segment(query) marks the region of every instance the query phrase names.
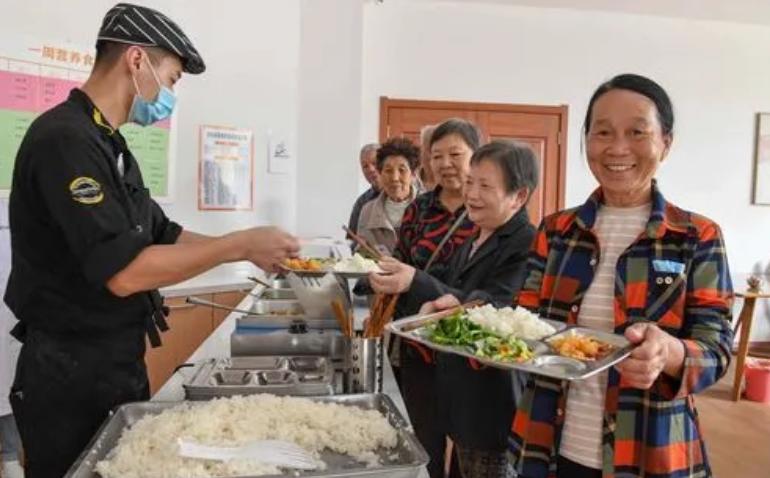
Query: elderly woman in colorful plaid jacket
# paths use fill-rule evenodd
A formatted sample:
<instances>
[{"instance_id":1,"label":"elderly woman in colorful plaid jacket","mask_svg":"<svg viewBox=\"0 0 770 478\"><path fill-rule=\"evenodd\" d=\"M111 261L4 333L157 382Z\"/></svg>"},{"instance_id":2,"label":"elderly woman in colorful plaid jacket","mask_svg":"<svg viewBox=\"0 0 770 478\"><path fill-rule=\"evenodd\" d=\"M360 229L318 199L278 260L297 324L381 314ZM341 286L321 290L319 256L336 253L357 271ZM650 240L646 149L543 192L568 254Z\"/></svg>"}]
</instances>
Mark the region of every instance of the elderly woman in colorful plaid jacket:
<instances>
[{"instance_id":1,"label":"elderly woman in colorful plaid jacket","mask_svg":"<svg viewBox=\"0 0 770 478\"><path fill-rule=\"evenodd\" d=\"M519 475L526 478L634 477L711 477L692 395L716 383L728 368L732 335L730 327L732 288L720 226L705 217L681 209L666 201L653 178L658 167L668 154L673 137L673 109L667 94L656 82L637 75L620 75L601 85L591 98L584 124L588 164L600 186L584 205L548 216L539 227L529 259L527 276L518 304L538 312L541 317L623 333L636 347L629 358L593 380L565 383L542 377L533 377L515 415L509 448Z\"/></svg>"}]
</instances>

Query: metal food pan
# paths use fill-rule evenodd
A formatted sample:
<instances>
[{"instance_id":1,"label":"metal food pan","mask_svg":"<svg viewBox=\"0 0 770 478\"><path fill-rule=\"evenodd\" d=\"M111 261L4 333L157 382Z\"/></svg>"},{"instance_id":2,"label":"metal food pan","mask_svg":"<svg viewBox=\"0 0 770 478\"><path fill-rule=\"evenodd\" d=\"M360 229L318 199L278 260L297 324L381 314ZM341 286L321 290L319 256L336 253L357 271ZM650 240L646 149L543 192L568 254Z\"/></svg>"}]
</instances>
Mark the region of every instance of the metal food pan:
<instances>
[{"instance_id":1,"label":"metal food pan","mask_svg":"<svg viewBox=\"0 0 770 478\"><path fill-rule=\"evenodd\" d=\"M273 277L269 282L269 283L273 289L291 289L291 288L288 282L285 278L281 277Z\"/></svg>"},{"instance_id":2,"label":"metal food pan","mask_svg":"<svg viewBox=\"0 0 770 478\"><path fill-rule=\"evenodd\" d=\"M308 322L308 333L288 333L288 324L281 329L265 330L259 325L244 324L242 318L237 321L237 327L230 339L230 351L232 356L278 355L287 356L328 356L335 360L342 360L345 354L345 340L338 330L317 328Z\"/></svg>"},{"instance_id":3,"label":"metal food pan","mask_svg":"<svg viewBox=\"0 0 770 478\"><path fill-rule=\"evenodd\" d=\"M227 364L226 368L230 370L274 370L285 369L289 367L289 363L287 357L277 356L244 356L240 357L232 357L227 359Z\"/></svg>"},{"instance_id":4,"label":"metal food pan","mask_svg":"<svg viewBox=\"0 0 770 478\"><path fill-rule=\"evenodd\" d=\"M328 395L334 393L334 369L327 357L291 357L269 356L267 357L241 357L208 359L196 365L196 369L183 384L187 398L193 400L208 399L218 397L264 393L304 396Z\"/></svg>"},{"instance_id":5,"label":"metal food pan","mask_svg":"<svg viewBox=\"0 0 770 478\"><path fill-rule=\"evenodd\" d=\"M373 478L419 478L421 469L428 463L428 456L414 435L408 428L407 422L390 398L383 394L366 394L310 398L316 402L336 403L368 409L379 410L396 429L398 434L398 442L395 448L377 452L381 465L373 467L357 462L348 456L325 451L320 456L327 465L326 470L309 472L292 471L279 475L264 475L260 477L245 476L239 478L281 478L285 477L344 478L358 476ZM123 430L131 426L146 415L156 415L169 408L179 405L179 402L141 402L122 405L107 419L84 451L66 474L64 478L100 478L94 469L97 462L106 458L111 450L116 446Z\"/></svg>"},{"instance_id":6,"label":"metal food pan","mask_svg":"<svg viewBox=\"0 0 770 478\"><path fill-rule=\"evenodd\" d=\"M236 328L273 330L280 329L288 331L295 327L304 328L308 330L316 329L331 330L339 330L339 323L334 317L324 318L309 318L302 316L280 315L244 315L236 319Z\"/></svg>"},{"instance_id":7,"label":"metal food pan","mask_svg":"<svg viewBox=\"0 0 770 478\"><path fill-rule=\"evenodd\" d=\"M304 315L304 311L298 300L294 299L258 299L253 301L252 305L250 309L252 313L257 314L276 316L292 316L299 317Z\"/></svg>"}]
</instances>

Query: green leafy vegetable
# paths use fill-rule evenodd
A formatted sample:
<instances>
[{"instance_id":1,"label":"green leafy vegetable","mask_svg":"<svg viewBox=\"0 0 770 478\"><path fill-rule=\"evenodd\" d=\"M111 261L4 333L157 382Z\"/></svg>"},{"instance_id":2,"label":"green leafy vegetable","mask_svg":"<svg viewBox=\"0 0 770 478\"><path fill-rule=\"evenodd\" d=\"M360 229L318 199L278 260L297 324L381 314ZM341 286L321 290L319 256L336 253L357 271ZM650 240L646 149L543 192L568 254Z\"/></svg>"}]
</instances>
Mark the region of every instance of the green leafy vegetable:
<instances>
[{"instance_id":1,"label":"green leafy vegetable","mask_svg":"<svg viewBox=\"0 0 770 478\"><path fill-rule=\"evenodd\" d=\"M469 320L464 312L458 311L452 315L441 319L428 327L428 339L436 344L443 345L464 347L477 356L498 361L524 361L530 359L533 355L531 350L525 342L513 336L507 337L502 337Z\"/></svg>"}]
</instances>

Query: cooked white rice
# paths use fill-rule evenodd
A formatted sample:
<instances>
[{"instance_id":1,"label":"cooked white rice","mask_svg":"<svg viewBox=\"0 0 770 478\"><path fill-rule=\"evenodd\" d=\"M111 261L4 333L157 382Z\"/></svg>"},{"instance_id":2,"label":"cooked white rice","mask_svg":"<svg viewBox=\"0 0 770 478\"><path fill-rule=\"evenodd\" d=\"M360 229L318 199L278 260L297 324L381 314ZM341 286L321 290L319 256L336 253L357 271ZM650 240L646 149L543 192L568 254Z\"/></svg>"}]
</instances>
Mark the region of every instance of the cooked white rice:
<instances>
[{"instance_id":1,"label":"cooked white rice","mask_svg":"<svg viewBox=\"0 0 770 478\"><path fill-rule=\"evenodd\" d=\"M505 337L512 336L524 339L538 340L555 332L554 327L540 319L537 315L522 307L497 309L490 304L467 310L469 320L493 332Z\"/></svg>"},{"instance_id":2,"label":"cooked white rice","mask_svg":"<svg viewBox=\"0 0 770 478\"><path fill-rule=\"evenodd\" d=\"M352 257L346 258L341 260L334 265L334 270L340 272L353 272L364 273L381 271L377 263L373 260L364 257L358 253L355 253Z\"/></svg>"},{"instance_id":3,"label":"cooked white rice","mask_svg":"<svg viewBox=\"0 0 770 478\"><path fill-rule=\"evenodd\" d=\"M318 403L304 398L284 397L263 394L243 397L222 398L199 404L181 404L156 415L145 416L123 432L116 447L106 459L97 463L96 470L103 478L188 478L280 474L281 470L274 466L254 461L235 460L226 462L179 457L177 440L181 438L205 445L224 446L236 446L257 440L274 439L292 442L313 453L323 469L319 451L326 449L343 454L370 465L376 460L375 450L390 449L397 445L397 432L379 411L330 403Z\"/></svg>"}]
</instances>

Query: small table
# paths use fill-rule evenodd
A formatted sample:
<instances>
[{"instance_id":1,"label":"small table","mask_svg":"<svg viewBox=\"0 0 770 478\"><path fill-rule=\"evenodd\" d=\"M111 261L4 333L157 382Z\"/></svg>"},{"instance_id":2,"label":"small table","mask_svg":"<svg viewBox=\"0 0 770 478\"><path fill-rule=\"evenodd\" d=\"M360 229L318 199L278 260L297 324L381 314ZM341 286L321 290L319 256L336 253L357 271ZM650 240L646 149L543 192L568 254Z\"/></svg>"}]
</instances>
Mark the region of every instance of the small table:
<instances>
[{"instance_id":1,"label":"small table","mask_svg":"<svg viewBox=\"0 0 770 478\"><path fill-rule=\"evenodd\" d=\"M757 299L770 299L770 293L749 290L744 293L735 293L735 296L744 299L744 303L740 313L736 327L736 331L740 328L740 335L732 396L733 401L739 401L741 396L741 390L744 372L746 358L749 353L749 342L755 305Z\"/></svg>"}]
</instances>

